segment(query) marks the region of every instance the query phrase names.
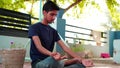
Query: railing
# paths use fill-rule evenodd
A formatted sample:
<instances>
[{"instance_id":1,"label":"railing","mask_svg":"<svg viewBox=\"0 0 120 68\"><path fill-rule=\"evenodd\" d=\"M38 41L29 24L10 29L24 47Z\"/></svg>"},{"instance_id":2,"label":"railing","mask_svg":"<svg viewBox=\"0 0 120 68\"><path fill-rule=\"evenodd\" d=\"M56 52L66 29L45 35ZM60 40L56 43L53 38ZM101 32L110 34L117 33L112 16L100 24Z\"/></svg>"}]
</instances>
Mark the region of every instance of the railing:
<instances>
[{"instance_id":1,"label":"railing","mask_svg":"<svg viewBox=\"0 0 120 68\"><path fill-rule=\"evenodd\" d=\"M38 22L38 18L32 17L28 14L26 14L14 11L3 9L1 7L0 12L1 10L0 15L0 33L1 35L5 35L16 36L14 35L18 36L22 36L27 37L27 33L29 26L30 24L31 26L31 20L34 19L32 20L37 20ZM77 41L77 42L80 41L84 42L86 45L86 43L88 44L95 43L95 39L94 41L92 34L91 33L92 29L90 29L82 27L72 25L66 24L66 30L65 35L66 33L65 40L67 40L71 43L73 43ZM105 32L101 32L101 41L103 45L106 45L107 41L107 33ZM20 32L21 31L23 32Z\"/></svg>"},{"instance_id":2,"label":"railing","mask_svg":"<svg viewBox=\"0 0 120 68\"><path fill-rule=\"evenodd\" d=\"M31 16L28 14L23 13L11 10L0 8L0 35L14 36L21 37L28 37L27 35L28 33L27 34L28 29L31 24Z\"/></svg>"},{"instance_id":3,"label":"railing","mask_svg":"<svg viewBox=\"0 0 120 68\"><path fill-rule=\"evenodd\" d=\"M80 41L81 42L85 44L90 44L88 45L92 44L90 45L97 45L94 43L96 43L94 39L93 38L92 33L91 35L91 31L92 31L94 30L82 27L72 25L66 24L66 28L65 37L66 41L68 41L68 43L75 43L76 41L76 43ZM107 33L105 32L100 32L101 34L101 43L102 45L106 45L107 41Z\"/></svg>"},{"instance_id":4,"label":"railing","mask_svg":"<svg viewBox=\"0 0 120 68\"><path fill-rule=\"evenodd\" d=\"M95 42L96 43L91 34L92 29L90 29L82 27L72 25L66 24L65 35L65 40L68 41L70 42L68 43L74 43L76 40L76 43L80 41L84 43L84 44L88 44L95 45ZM101 32L101 43L102 45L106 45L107 43L107 32ZM38 20L40 19L32 17L31 18L31 19ZM93 42L94 44L92 44Z\"/></svg>"}]
</instances>

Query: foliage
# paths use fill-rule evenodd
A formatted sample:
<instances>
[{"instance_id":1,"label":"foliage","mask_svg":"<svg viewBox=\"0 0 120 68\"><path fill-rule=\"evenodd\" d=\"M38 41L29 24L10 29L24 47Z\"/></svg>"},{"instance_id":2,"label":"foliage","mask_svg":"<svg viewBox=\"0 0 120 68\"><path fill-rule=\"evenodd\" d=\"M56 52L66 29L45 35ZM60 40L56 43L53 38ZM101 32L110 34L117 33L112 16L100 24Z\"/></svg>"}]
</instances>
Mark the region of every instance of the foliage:
<instances>
[{"instance_id":1,"label":"foliage","mask_svg":"<svg viewBox=\"0 0 120 68\"><path fill-rule=\"evenodd\" d=\"M111 30L112 29L114 28L116 30L120 30L120 11L117 10L118 7L120 7L120 4L115 0L107 0L107 4L110 14L111 19L111 23L110 23L112 26ZM108 27L110 27L109 25Z\"/></svg>"},{"instance_id":2,"label":"foliage","mask_svg":"<svg viewBox=\"0 0 120 68\"><path fill-rule=\"evenodd\" d=\"M76 36L73 40L73 42L70 47L74 52L83 52L85 50L84 45L84 41L80 40L82 41L79 40L77 34L74 35Z\"/></svg>"},{"instance_id":3,"label":"foliage","mask_svg":"<svg viewBox=\"0 0 120 68\"><path fill-rule=\"evenodd\" d=\"M69 7L70 7L69 10L74 11L72 13L68 11L66 14L68 15L66 16L69 16L77 18L81 18L83 16L79 15L81 14L85 11L84 10L86 7L91 5L95 8L96 8L101 11L101 8L99 4L94 1L96 0L80 0L82 1L78 0L73 0L67 1L61 0L57 0L56 3L61 4L62 4L61 7L65 4L67 3L71 3L70 4L67 8L63 8L66 9ZM106 0L106 2L109 12L110 13L106 14L109 18L109 22L110 21L108 24L104 24L104 25L108 30L110 27L110 31L111 29L120 30L120 9L118 12L117 8L120 7L120 3L117 2L117 0ZM70 6L73 4L74 4L76 5ZM77 3L75 4L75 2L79 2ZM110 24L112 25L107 25Z\"/></svg>"},{"instance_id":4,"label":"foliage","mask_svg":"<svg viewBox=\"0 0 120 68\"><path fill-rule=\"evenodd\" d=\"M20 43L18 44L14 42L11 42L10 48L12 49L13 48L24 48L24 45Z\"/></svg>"},{"instance_id":5,"label":"foliage","mask_svg":"<svg viewBox=\"0 0 120 68\"><path fill-rule=\"evenodd\" d=\"M11 9L9 10L14 10L18 11L18 9L23 8L25 8L24 1L25 0L1 0L0 3L0 8Z\"/></svg>"},{"instance_id":6,"label":"foliage","mask_svg":"<svg viewBox=\"0 0 120 68\"><path fill-rule=\"evenodd\" d=\"M83 17L81 15L84 11L84 9L88 6L92 5L93 7L98 9L99 10L101 9L98 3L95 2L95 0L51 0L58 4L61 8L65 9L65 13L64 14L66 13L67 16L76 17L74 18L79 18ZM120 30L120 9L118 12L117 8L120 7L120 3L117 2L117 0L106 0L106 3L108 7L109 13L108 17L110 17L110 23L108 23L112 25L103 24L105 25L103 26L107 26L105 27L112 29L114 28L116 30ZM23 8L25 9L25 5L24 3L25 1L29 1L32 5L30 7L32 8L30 8L31 10L27 12L32 15L33 15L35 14L31 11L35 11L32 9L35 2L40 0L1 0L0 4L0 8L4 8L12 10L18 11L18 9ZM67 4L68 4L70 4L66 6L68 7L62 7ZM73 12L72 13L70 12L69 11L69 10ZM44 1L48 1L46 0L41 0Z\"/></svg>"},{"instance_id":7,"label":"foliage","mask_svg":"<svg viewBox=\"0 0 120 68\"><path fill-rule=\"evenodd\" d=\"M73 44L73 45L69 47L75 52L83 52L85 49L83 44Z\"/></svg>"},{"instance_id":8,"label":"foliage","mask_svg":"<svg viewBox=\"0 0 120 68\"><path fill-rule=\"evenodd\" d=\"M78 18L82 17L79 15L82 14L84 10L84 7L85 9L87 5L88 6L90 4L96 8L100 9L99 5L96 3L94 2L96 1L91 0L93 1L87 0L68 0L70 1L66 0L68 1L60 0L56 0L58 1L55 1L61 8L65 10L66 15L69 16L77 18ZM66 7L62 7L66 4L70 4ZM71 11L70 13L69 10L73 11L71 15ZM53 0L53 1L54 1L55 0ZM67 13L67 11L68 11L68 12Z\"/></svg>"}]
</instances>

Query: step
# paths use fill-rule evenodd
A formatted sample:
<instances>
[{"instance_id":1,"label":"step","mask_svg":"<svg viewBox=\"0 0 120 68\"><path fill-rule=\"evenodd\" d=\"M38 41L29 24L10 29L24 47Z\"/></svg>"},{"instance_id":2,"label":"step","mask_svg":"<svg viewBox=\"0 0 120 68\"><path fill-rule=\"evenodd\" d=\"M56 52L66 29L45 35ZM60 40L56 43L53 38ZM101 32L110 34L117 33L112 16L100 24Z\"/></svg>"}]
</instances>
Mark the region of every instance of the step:
<instances>
[{"instance_id":1,"label":"step","mask_svg":"<svg viewBox=\"0 0 120 68\"><path fill-rule=\"evenodd\" d=\"M114 63L113 58L92 58L93 62L98 63L103 63L110 64Z\"/></svg>"}]
</instances>

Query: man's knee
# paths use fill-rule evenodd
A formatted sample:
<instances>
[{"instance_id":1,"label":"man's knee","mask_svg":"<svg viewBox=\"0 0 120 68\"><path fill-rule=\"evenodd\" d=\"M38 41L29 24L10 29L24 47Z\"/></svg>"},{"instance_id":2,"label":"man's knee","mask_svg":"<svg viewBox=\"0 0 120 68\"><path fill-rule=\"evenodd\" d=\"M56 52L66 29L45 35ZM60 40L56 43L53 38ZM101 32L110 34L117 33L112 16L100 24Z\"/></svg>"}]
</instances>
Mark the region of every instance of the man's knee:
<instances>
[{"instance_id":1,"label":"man's knee","mask_svg":"<svg viewBox=\"0 0 120 68\"><path fill-rule=\"evenodd\" d=\"M36 62L35 68L60 68L64 67L64 62L62 61L58 61L52 58L53 57L49 57L44 60L37 63Z\"/></svg>"},{"instance_id":2,"label":"man's knee","mask_svg":"<svg viewBox=\"0 0 120 68\"><path fill-rule=\"evenodd\" d=\"M48 64L40 63L38 62L35 67L36 68L50 68L50 65Z\"/></svg>"},{"instance_id":3,"label":"man's knee","mask_svg":"<svg viewBox=\"0 0 120 68\"><path fill-rule=\"evenodd\" d=\"M62 61L57 61L55 60L54 62L50 62L48 66L52 68L63 68L64 66L64 62Z\"/></svg>"},{"instance_id":4,"label":"man's knee","mask_svg":"<svg viewBox=\"0 0 120 68\"><path fill-rule=\"evenodd\" d=\"M65 68L86 68L83 64L77 63L75 64L74 64L64 67Z\"/></svg>"}]
</instances>

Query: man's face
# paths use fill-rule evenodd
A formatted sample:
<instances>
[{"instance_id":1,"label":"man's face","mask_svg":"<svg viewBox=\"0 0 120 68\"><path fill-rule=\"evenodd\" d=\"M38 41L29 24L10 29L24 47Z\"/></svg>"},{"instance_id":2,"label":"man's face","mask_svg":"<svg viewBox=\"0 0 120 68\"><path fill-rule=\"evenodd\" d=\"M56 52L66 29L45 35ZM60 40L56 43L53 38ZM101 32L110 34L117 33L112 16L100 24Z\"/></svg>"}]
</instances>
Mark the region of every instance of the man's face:
<instances>
[{"instance_id":1,"label":"man's face","mask_svg":"<svg viewBox=\"0 0 120 68\"><path fill-rule=\"evenodd\" d=\"M49 24L53 22L55 19L57 15L58 11L56 10L52 10L54 11L50 11L48 12L44 11L44 16L46 20Z\"/></svg>"}]
</instances>

